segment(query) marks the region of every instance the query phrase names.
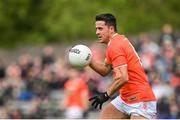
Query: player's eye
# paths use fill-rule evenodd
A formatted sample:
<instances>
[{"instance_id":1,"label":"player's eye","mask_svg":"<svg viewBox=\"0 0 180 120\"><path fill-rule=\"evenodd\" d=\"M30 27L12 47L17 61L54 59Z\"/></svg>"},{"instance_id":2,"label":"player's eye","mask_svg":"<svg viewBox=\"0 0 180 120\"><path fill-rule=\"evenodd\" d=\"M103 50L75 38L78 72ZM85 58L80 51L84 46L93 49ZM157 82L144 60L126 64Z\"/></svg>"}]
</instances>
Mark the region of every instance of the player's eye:
<instances>
[{"instance_id":1,"label":"player's eye","mask_svg":"<svg viewBox=\"0 0 180 120\"><path fill-rule=\"evenodd\" d=\"M103 30L103 28L99 28L99 30Z\"/></svg>"},{"instance_id":2,"label":"player's eye","mask_svg":"<svg viewBox=\"0 0 180 120\"><path fill-rule=\"evenodd\" d=\"M101 31L104 29L100 27L100 28L97 29Z\"/></svg>"},{"instance_id":3,"label":"player's eye","mask_svg":"<svg viewBox=\"0 0 180 120\"><path fill-rule=\"evenodd\" d=\"M101 27L97 27L96 30L100 30L100 31L104 29Z\"/></svg>"}]
</instances>

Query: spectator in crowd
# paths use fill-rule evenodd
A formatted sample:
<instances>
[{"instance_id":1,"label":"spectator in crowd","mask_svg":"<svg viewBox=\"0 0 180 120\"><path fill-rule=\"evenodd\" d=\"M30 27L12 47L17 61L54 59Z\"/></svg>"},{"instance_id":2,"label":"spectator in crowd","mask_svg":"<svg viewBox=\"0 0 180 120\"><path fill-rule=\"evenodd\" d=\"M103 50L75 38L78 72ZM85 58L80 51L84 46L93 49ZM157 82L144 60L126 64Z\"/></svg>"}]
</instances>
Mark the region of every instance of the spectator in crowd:
<instances>
[{"instance_id":1,"label":"spectator in crowd","mask_svg":"<svg viewBox=\"0 0 180 120\"><path fill-rule=\"evenodd\" d=\"M153 69L155 61L156 54L157 56L159 53L159 46L152 40L151 39L148 35L149 34L143 33L139 35L139 40L137 45L138 51L139 54L142 62L146 71Z\"/></svg>"},{"instance_id":2,"label":"spectator in crowd","mask_svg":"<svg viewBox=\"0 0 180 120\"><path fill-rule=\"evenodd\" d=\"M174 34L173 28L171 24L164 24L162 30L162 32L160 37L159 44L160 46L163 42L164 44L164 41L169 40L173 42L174 45L176 42L176 38Z\"/></svg>"},{"instance_id":3,"label":"spectator in crowd","mask_svg":"<svg viewBox=\"0 0 180 120\"><path fill-rule=\"evenodd\" d=\"M22 79L26 80L27 75L29 70L32 66L33 62L32 64L32 55L31 55L27 53L25 54L20 55L20 57L18 59L18 63L21 70L21 75Z\"/></svg>"},{"instance_id":4,"label":"spectator in crowd","mask_svg":"<svg viewBox=\"0 0 180 120\"><path fill-rule=\"evenodd\" d=\"M43 66L47 64L51 64L54 63L55 60L54 55L54 51L53 47L49 46L48 46L43 49L42 58L42 64Z\"/></svg>"},{"instance_id":5,"label":"spectator in crowd","mask_svg":"<svg viewBox=\"0 0 180 120\"><path fill-rule=\"evenodd\" d=\"M83 118L83 114L85 113L88 108L88 86L85 81L81 78L79 71L72 68L70 68L69 73L69 79L65 84L64 88L66 96L65 95L65 100L66 114L65 112L66 118Z\"/></svg>"},{"instance_id":6,"label":"spectator in crowd","mask_svg":"<svg viewBox=\"0 0 180 120\"><path fill-rule=\"evenodd\" d=\"M22 80L21 75L21 68L15 63L13 63L9 65L6 70L6 74L7 76L5 80L6 81L8 86L12 88L13 88L12 93L12 98L14 99L18 98L18 97L23 89L25 89L25 82Z\"/></svg>"}]
</instances>

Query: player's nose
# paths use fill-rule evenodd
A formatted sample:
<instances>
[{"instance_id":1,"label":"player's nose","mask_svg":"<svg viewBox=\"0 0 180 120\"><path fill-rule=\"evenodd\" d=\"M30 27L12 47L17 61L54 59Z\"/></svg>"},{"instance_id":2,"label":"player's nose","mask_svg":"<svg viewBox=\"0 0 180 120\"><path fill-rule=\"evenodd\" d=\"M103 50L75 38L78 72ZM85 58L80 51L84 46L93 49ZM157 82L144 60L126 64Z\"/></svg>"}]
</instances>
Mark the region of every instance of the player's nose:
<instances>
[{"instance_id":1,"label":"player's nose","mask_svg":"<svg viewBox=\"0 0 180 120\"><path fill-rule=\"evenodd\" d=\"M100 34L99 30L96 30L96 35L98 36Z\"/></svg>"}]
</instances>

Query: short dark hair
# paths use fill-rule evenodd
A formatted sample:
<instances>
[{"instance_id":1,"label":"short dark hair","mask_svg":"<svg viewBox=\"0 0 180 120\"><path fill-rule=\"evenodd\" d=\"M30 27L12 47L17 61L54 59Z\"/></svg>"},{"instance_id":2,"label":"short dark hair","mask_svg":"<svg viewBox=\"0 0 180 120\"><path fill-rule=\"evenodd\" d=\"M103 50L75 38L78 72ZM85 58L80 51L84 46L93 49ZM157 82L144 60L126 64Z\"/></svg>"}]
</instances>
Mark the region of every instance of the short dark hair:
<instances>
[{"instance_id":1,"label":"short dark hair","mask_svg":"<svg viewBox=\"0 0 180 120\"><path fill-rule=\"evenodd\" d=\"M106 25L110 26L114 26L115 31L117 32L116 21L116 20L115 16L109 13L104 13L106 14L102 14L96 15L96 21L104 21Z\"/></svg>"}]
</instances>

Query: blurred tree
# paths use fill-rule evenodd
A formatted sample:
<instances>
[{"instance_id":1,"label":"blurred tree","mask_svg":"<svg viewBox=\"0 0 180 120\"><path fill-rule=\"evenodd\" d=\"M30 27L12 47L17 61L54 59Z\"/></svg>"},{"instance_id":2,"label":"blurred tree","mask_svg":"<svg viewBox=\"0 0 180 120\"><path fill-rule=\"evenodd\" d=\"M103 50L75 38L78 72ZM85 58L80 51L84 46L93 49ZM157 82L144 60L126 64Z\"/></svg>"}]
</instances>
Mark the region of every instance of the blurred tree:
<instances>
[{"instance_id":1,"label":"blurred tree","mask_svg":"<svg viewBox=\"0 0 180 120\"><path fill-rule=\"evenodd\" d=\"M160 30L163 24L168 23L172 24L175 29L180 27L179 17L180 9L180 4L179 0L173 0L169 1L161 0L148 0L144 1L140 0L136 0L132 1L128 0L90 0L92 1L84 0L0 0L0 35L1 47L11 47L19 45L34 44L42 44L58 42L63 43L72 43L70 42L86 39L95 39L94 18L96 14L107 12L110 12L117 16L118 24L119 31L124 34L136 34L143 31Z\"/></svg>"}]
</instances>

